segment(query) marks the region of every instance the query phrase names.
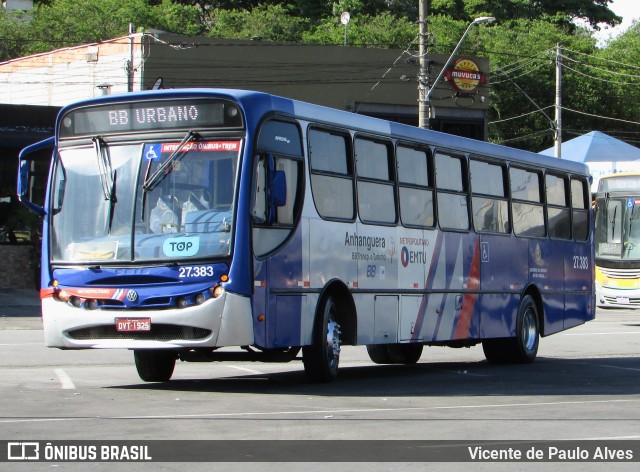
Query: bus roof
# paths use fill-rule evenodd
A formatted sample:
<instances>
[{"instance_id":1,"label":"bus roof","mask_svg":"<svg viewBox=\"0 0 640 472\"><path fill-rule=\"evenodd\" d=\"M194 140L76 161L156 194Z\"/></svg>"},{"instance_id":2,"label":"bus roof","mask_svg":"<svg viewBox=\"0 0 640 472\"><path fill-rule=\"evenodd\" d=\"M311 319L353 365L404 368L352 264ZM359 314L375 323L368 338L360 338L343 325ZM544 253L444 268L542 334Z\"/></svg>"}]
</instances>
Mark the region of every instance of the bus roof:
<instances>
[{"instance_id":1,"label":"bus roof","mask_svg":"<svg viewBox=\"0 0 640 472\"><path fill-rule=\"evenodd\" d=\"M58 116L58 121L72 108L128 101L175 98L204 97L210 96L233 99L245 109L252 107L258 111L253 120L256 125L264 115L270 112L275 112L318 123L336 126L343 126L356 131L385 135L407 140L424 142L430 145L488 157L493 157L521 163L585 175L589 175L588 166L583 163L565 160L505 146L398 123L282 97L260 92L237 89L190 88L186 89L171 89L137 92L104 96L73 103L62 108Z\"/></svg>"},{"instance_id":2,"label":"bus roof","mask_svg":"<svg viewBox=\"0 0 640 472\"><path fill-rule=\"evenodd\" d=\"M598 188L597 193L601 195L612 192L623 192L627 193L631 192L640 193L640 172L621 172L619 173L609 174L601 177L598 183Z\"/></svg>"}]
</instances>

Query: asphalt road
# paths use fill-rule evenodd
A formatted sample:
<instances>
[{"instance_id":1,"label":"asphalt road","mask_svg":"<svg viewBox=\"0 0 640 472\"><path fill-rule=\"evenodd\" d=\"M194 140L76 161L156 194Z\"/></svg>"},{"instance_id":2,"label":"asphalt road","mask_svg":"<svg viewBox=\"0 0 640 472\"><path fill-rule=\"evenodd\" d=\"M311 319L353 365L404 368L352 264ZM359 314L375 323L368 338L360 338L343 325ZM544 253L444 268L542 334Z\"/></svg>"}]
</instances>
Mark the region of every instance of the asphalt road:
<instances>
[{"instance_id":1,"label":"asphalt road","mask_svg":"<svg viewBox=\"0 0 640 472\"><path fill-rule=\"evenodd\" d=\"M172 381L158 385L141 382L129 351L66 351L44 348L38 319L23 316L0 318L0 439L5 440L230 440L447 440L470 445L482 440L495 440L507 445L517 441L574 440L583 441L640 440L640 310L601 310L594 322L542 339L537 361L529 365L490 365L485 361L481 346L464 349L426 347L419 363L413 366L382 366L371 363L364 347L344 347L338 381L330 384L311 384L306 381L300 360L286 364L240 363L178 363ZM424 463L314 463L302 466L298 463L160 463L146 464L98 463L90 467L99 470L272 470L385 470L428 469ZM446 463L430 464L428 470L557 470L559 463ZM567 470L635 470L637 465L624 460L605 465L569 461L560 465ZM0 470L52 470L52 463L0 464ZM54 470L87 470L87 464L59 463Z\"/></svg>"}]
</instances>

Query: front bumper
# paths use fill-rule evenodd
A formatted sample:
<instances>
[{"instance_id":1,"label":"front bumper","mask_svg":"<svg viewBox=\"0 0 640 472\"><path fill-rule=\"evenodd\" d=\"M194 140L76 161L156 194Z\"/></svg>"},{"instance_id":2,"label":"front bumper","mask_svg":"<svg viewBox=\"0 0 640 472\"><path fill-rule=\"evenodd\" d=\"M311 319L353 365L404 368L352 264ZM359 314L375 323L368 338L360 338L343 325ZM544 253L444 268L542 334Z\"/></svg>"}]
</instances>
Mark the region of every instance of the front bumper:
<instances>
[{"instance_id":1,"label":"front bumper","mask_svg":"<svg viewBox=\"0 0 640 472\"><path fill-rule=\"evenodd\" d=\"M49 297L42 299L43 322L46 346L67 349L158 349L205 348L252 345L254 341L250 298L226 292L222 297L208 300L200 305L183 308L176 308L157 310L117 310L100 308L93 310L75 307L68 303ZM115 318L151 318L151 331L119 332L115 329Z\"/></svg>"}]
</instances>

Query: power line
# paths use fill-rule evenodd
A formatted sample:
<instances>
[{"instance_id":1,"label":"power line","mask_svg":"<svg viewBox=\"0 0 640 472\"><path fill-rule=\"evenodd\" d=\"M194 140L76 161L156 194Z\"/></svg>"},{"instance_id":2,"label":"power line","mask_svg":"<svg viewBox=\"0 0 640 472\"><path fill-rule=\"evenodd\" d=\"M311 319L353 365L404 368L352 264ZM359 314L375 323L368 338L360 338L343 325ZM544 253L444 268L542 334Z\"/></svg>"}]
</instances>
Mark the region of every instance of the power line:
<instances>
[{"instance_id":1,"label":"power line","mask_svg":"<svg viewBox=\"0 0 640 472\"><path fill-rule=\"evenodd\" d=\"M640 122L630 121L632 120L626 120L618 118L602 116L572 109L566 107L562 107L562 110L570 111L571 112L580 114L596 118L604 119L621 122L629 124L640 125Z\"/></svg>"},{"instance_id":2,"label":"power line","mask_svg":"<svg viewBox=\"0 0 640 472\"><path fill-rule=\"evenodd\" d=\"M533 111L516 116L511 117L499 120L495 120L488 123L488 125L490 125L504 122L525 117L534 114L539 113L542 111L540 110L533 110ZM553 104L548 106L541 109L546 110L550 108L553 108Z\"/></svg>"},{"instance_id":3,"label":"power line","mask_svg":"<svg viewBox=\"0 0 640 472\"><path fill-rule=\"evenodd\" d=\"M548 134L550 130L541 130L543 131L538 131L528 134L529 135L519 136L514 138L510 138L497 141L497 143L502 144L509 142L514 142L528 139Z\"/></svg>"},{"instance_id":4,"label":"power line","mask_svg":"<svg viewBox=\"0 0 640 472\"><path fill-rule=\"evenodd\" d=\"M640 75L623 73L606 69L588 64L580 62L574 59L564 55L560 56L576 64L596 70L610 74L617 75L634 78L639 78L640 80Z\"/></svg>"},{"instance_id":5,"label":"power line","mask_svg":"<svg viewBox=\"0 0 640 472\"><path fill-rule=\"evenodd\" d=\"M581 55L589 57L600 61L614 63L626 67L640 70L640 66L638 66L627 63L593 55L572 50L563 48L563 51Z\"/></svg>"},{"instance_id":6,"label":"power line","mask_svg":"<svg viewBox=\"0 0 640 472\"><path fill-rule=\"evenodd\" d=\"M636 86L640 85L640 82L623 82L619 81L609 80L591 75L587 74L569 66L563 63L563 67L582 76L595 80L608 83L620 85L631 85Z\"/></svg>"}]
</instances>

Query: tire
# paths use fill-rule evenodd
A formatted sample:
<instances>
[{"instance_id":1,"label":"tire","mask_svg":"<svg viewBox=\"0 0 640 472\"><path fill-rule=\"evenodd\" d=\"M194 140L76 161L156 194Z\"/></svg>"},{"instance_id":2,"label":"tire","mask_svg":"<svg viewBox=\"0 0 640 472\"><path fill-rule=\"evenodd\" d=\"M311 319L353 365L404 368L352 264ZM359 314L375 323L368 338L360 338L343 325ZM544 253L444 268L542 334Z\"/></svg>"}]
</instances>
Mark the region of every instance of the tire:
<instances>
[{"instance_id":1,"label":"tire","mask_svg":"<svg viewBox=\"0 0 640 472\"><path fill-rule=\"evenodd\" d=\"M377 364L413 364L417 363L421 356L423 348L423 344L410 343L402 344L389 344L367 345L367 349L370 359Z\"/></svg>"},{"instance_id":2,"label":"tire","mask_svg":"<svg viewBox=\"0 0 640 472\"><path fill-rule=\"evenodd\" d=\"M175 366L177 357L175 351L165 350L134 350L134 358L136 367L138 374L143 381L150 382L164 382L169 381L173 373Z\"/></svg>"},{"instance_id":3,"label":"tire","mask_svg":"<svg viewBox=\"0 0 640 472\"><path fill-rule=\"evenodd\" d=\"M303 362L306 375L311 381L318 382L329 382L335 379L337 376L341 346L340 331L340 327L337 321L338 309L333 297L329 296L325 300L316 315L315 325L312 337L312 344L308 346L303 346Z\"/></svg>"},{"instance_id":4,"label":"tire","mask_svg":"<svg viewBox=\"0 0 640 472\"><path fill-rule=\"evenodd\" d=\"M392 344L388 345L388 350L393 363L398 364L413 364L417 363L421 356L423 349L423 345L415 343L404 343L400 344Z\"/></svg>"},{"instance_id":5,"label":"tire","mask_svg":"<svg viewBox=\"0 0 640 472\"><path fill-rule=\"evenodd\" d=\"M514 357L514 362L519 363L531 363L536 359L539 343L539 320L537 307L532 296L528 295L522 299L520 304L516 326L516 339Z\"/></svg>"},{"instance_id":6,"label":"tire","mask_svg":"<svg viewBox=\"0 0 640 472\"><path fill-rule=\"evenodd\" d=\"M486 339L482 341L483 351L488 362L492 364L505 364L509 362L508 352L510 339Z\"/></svg>"},{"instance_id":7,"label":"tire","mask_svg":"<svg viewBox=\"0 0 640 472\"><path fill-rule=\"evenodd\" d=\"M531 363L536 359L539 342L539 321L537 307L533 298L529 295L525 295L522 299L519 306L516 322L516 336L512 338L492 339L483 340L482 344L486 359L491 363L499 364L512 363Z\"/></svg>"},{"instance_id":8,"label":"tire","mask_svg":"<svg viewBox=\"0 0 640 472\"><path fill-rule=\"evenodd\" d=\"M393 362L390 354L388 349L388 345L384 344L376 344L374 345L367 345L367 351L371 361L377 364L392 364Z\"/></svg>"}]
</instances>

